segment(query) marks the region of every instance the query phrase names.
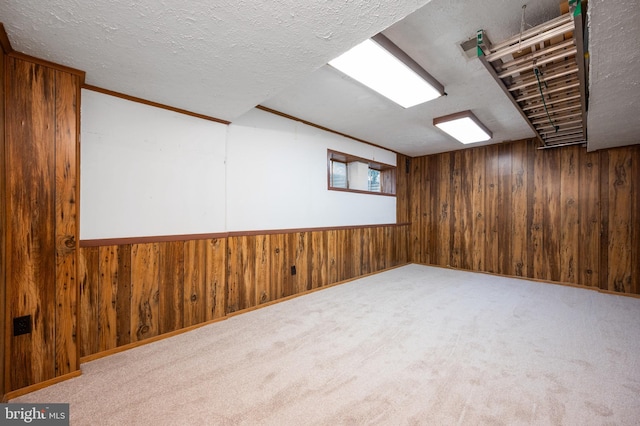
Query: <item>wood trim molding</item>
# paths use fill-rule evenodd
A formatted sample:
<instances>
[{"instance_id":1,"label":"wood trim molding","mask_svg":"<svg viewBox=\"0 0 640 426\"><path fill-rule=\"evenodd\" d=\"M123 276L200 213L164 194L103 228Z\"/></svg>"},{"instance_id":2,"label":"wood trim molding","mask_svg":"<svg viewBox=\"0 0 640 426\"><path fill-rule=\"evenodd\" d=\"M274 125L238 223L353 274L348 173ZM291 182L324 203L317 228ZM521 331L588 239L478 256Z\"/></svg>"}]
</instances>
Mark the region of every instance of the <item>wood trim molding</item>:
<instances>
[{"instance_id":1,"label":"wood trim molding","mask_svg":"<svg viewBox=\"0 0 640 426\"><path fill-rule=\"evenodd\" d=\"M417 262L410 262L415 264L438 268L454 270L457 271L470 272L500 277L519 279L538 283L556 285L591 291L595 291L599 293L616 296L622 296L640 299L640 294L618 292L591 286L582 285L559 281L553 281L535 278L514 275L510 275L469 269L425 263Z\"/></svg>"},{"instance_id":2,"label":"wood trim molding","mask_svg":"<svg viewBox=\"0 0 640 426\"><path fill-rule=\"evenodd\" d=\"M7 55L11 57L43 66L60 71L76 75L80 78L80 84L83 84L85 77L86 73L84 71L70 67L39 58L25 54L20 52L13 51Z\"/></svg>"},{"instance_id":3,"label":"wood trim molding","mask_svg":"<svg viewBox=\"0 0 640 426\"><path fill-rule=\"evenodd\" d=\"M329 231L340 230L361 229L383 227L398 227L411 225L408 223L395 223L391 224L381 224L359 225L342 226L328 227L306 228L279 229L273 230L240 231L233 231L228 233L229 237L244 236L267 235L293 233Z\"/></svg>"},{"instance_id":4,"label":"wood trim molding","mask_svg":"<svg viewBox=\"0 0 640 426\"><path fill-rule=\"evenodd\" d=\"M81 370L77 370L70 373L47 380L28 386L6 393L3 398L3 402L13 399L18 397L44 388L67 380L73 378L81 376L82 373Z\"/></svg>"},{"instance_id":5,"label":"wood trim molding","mask_svg":"<svg viewBox=\"0 0 640 426\"><path fill-rule=\"evenodd\" d=\"M151 101L103 88L83 83L82 88L127 100L167 110L194 117L227 125L231 123L225 120L205 115L182 109Z\"/></svg>"},{"instance_id":6,"label":"wood trim molding","mask_svg":"<svg viewBox=\"0 0 640 426\"><path fill-rule=\"evenodd\" d=\"M101 239L92 239L80 240L80 248L92 247L150 243L194 240L226 238L231 237L281 234L308 232L316 232L337 230L360 229L382 227L398 227L409 226L411 223L397 223L393 224L380 224L327 227L282 229L268 230L235 231L219 233L191 234L154 236L129 237Z\"/></svg>"},{"instance_id":7,"label":"wood trim molding","mask_svg":"<svg viewBox=\"0 0 640 426\"><path fill-rule=\"evenodd\" d=\"M257 105L255 108L263 111L271 113L275 115L295 121L297 121L312 127L331 133L351 139L362 143L392 152L396 154L400 154L400 153L389 148L361 139L355 137L320 125L314 123L279 111L261 105Z\"/></svg>"},{"instance_id":8,"label":"wood trim molding","mask_svg":"<svg viewBox=\"0 0 640 426\"><path fill-rule=\"evenodd\" d=\"M6 55L14 51L13 50L13 49L3 24L0 21L0 47Z\"/></svg>"},{"instance_id":9,"label":"wood trim molding","mask_svg":"<svg viewBox=\"0 0 640 426\"><path fill-rule=\"evenodd\" d=\"M139 244L149 243L194 240L224 238L228 237L228 233L207 233L205 234L194 234L174 235L152 236L126 237L118 238L96 239L80 240L80 247L83 248L88 247L111 246L116 245Z\"/></svg>"}]
</instances>

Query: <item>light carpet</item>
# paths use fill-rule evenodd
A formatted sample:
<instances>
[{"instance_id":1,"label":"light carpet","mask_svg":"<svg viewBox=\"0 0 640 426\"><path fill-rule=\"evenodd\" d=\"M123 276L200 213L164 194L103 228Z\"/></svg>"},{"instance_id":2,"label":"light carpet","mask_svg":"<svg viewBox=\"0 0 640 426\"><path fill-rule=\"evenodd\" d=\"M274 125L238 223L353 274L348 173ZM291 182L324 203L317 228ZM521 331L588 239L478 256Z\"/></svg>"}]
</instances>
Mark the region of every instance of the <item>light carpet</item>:
<instances>
[{"instance_id":1,"label":"light carpet","mask_svg":"<svg viewBox=\"0 0 640 426\"><path fill-rule=\"evenodd\" d=\"M83 375L21 397L10 402L70 402L71 425L298 425L381 424L386 425L515 424L563 425L640 424L640 300L575 288L418 265L407 265L237 316L173 337L81 365Z\"/></svg>"}]
</instances>

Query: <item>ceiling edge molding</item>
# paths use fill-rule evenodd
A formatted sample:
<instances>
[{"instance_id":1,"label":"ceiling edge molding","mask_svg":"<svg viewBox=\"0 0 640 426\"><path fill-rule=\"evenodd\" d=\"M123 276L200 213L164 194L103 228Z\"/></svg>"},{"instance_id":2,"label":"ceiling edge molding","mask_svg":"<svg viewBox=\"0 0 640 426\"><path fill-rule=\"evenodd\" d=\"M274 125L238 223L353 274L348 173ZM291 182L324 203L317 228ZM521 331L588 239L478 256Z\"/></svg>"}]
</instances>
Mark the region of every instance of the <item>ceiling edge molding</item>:
<instances>
[{"instance_id":1,"label":"ceiling edge molding","mask_svg":"<svg viewBox=\"0 0 640 426\"><path fill-rule=\"evenodd\" d=\"M12 47L9 39L5 29L3 23L0 22L0 46L5 54L8 54L14 51Z\"/></svg>"},{"instance_id":2,"label":"ceiling edge molding","mask_svg":"<svg viewBox=\"0 0 640 426\"><path fill-rule=\"evenodd\" d=\"M406 155L399 152L389 148L346 134L311 122L288 114L277 110L272 109L262 105L257 105L255 108L290 120L297 121L309 126L341 136L378 148L397 154Z\"/></svg>"}]
</instances>

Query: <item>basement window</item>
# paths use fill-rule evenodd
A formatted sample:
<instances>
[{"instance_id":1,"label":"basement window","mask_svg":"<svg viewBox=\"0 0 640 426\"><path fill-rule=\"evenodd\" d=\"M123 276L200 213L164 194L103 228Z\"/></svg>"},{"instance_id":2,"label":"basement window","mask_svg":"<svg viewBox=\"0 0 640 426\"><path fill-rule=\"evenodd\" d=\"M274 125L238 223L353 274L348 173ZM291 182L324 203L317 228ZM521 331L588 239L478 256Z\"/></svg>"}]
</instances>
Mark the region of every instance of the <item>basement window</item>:
<instances>
[{"instance_id":1,"label":"basement window","mask_svg":"<svg viewBox=\"0 0 640 426\"><path fill-rule=\"evenodd\" d=\"M391 165L368 160L363 158L331 150L328 150L328 189L333 190L382 195L395 196L396 188L396 167Z\"/></svg>"}]
</instances>

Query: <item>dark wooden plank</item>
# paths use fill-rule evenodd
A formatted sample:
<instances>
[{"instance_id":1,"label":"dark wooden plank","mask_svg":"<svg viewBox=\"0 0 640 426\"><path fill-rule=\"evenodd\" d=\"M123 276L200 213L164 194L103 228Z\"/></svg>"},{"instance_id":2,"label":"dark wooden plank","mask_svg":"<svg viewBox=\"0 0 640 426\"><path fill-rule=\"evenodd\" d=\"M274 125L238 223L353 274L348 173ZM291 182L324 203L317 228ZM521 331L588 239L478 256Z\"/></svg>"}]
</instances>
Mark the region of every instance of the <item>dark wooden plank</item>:
<instances>
[{"instance_id":1,"label":"dark wooden plank","mask_svg":"<svg viewBox=\"0 0 640 426\"><path fill-rule=\"evenodd\" d=\"M608 290L619 292L629 292L631 288L631 251L632 243L631 239L632 233L632 207L634 206L632 197L632 163L630 153L628 149L621 148L609 150L609 243L608 247L609 271Z\"/></svg>"},{"instance_id":2,"label":"dark wooden plank","mask_svg":"<svg viewBox=\"0 0 640 426\"><path fill-rule=\"evenodd\" d=\"M182 292L183 296L183 317L182 322L184 326L194 325L203 322L207 319L207 300L208 294L206 290L207 248L207 240L192 240L184 242L183 255L183 288Z\"/></svg>"},{"instance_id":3,"label":"dark wooden plank","mask_svg":"<svg viewBox=\"0 0 640 426\"><path fill-rule=\"evenodd\" d=\"M99 247L91 247L89 248L82 248L79 253L78 278L80 289L80 312L78 325L80 336L80 356L83 357L99 352L98 322L98 297L100 281L99 274L100 264Z\"/></svg>"},{"instance_id":4,"label":"dark wooden plank","mask_svg":"<svg viewBox=\"0 0 640 426\"><path fill-rule=\"evenodd\" d=\"M499 167L500 163L499 158L499 146L495 145L490 145L486 147L485 169L485 216L485 263L486 271L496 273L500 272L500 257L498 232L500 228L498 217L500 205L499 204Z\"/></svg>"},{"instance_id":5,"label":"dark wooden plank","mask_svg":"<svg viewBox=\"0 0 640 426\"><path fill-rule=\"evenodd\" d=\"M353 244L352 234L349 230L341 229L337 231L338 251L337 259L339 281L341 281L352 278L354 275L354 265L355 261L351 255L354 249Z\"/></svg>"},{"instance_id":6,"label":"dark wooden plank","mask_svg":"<svg viewBox=\"0 0 640 426\"><path fill-rule=\"evenodd\" d=\"M318 288L328 284L328 248L327 244L328 236L326 231L315 231L311 233L311 284L312 288Z\"/></svg>"},{"instance_id":7,"label":"dark wooden plank","mask_svg":"<svg viewBox=\"0 0 640 426\"><path fill-rule=\"evenodd\" d=\"M535 268L536 260L536 245L541 243L540 223L535 221L540 220L537 213L536 200L536 188L539 184L536 177L538 154L535 140L529 140L526 145L527 156L526 165L527 182L526 186L527 214L527 239L526 243L527 251L527 256L526 260L527 268L527 273L525 277L534 278L537 273Z\"/></svg>"},{"instance_id":8,"label":"dark wooden plank","mask_svg":"<svg viewBox=\"0 0 640 426\"><path fill-rule=\"evenodd\" d=\"M276 292L276 298L281 298L291 294L291 283L290 268L287 249L287 239L286 234L275 234L270 236L271 241L272 265L272 285Z\"/></svg>"},{"instance_id":9,"label":"dark wooden plank","mask_svg":"<svg viewBox=\"0 0 640 426\"><path fill-rule=\"evenodd\" d=\"M207 253L206 257L207 273L206 285L207 303L207 320L217 319L226 315L227 309L226 305L227 301L226 273L227 253L227 238L206 239Z\"/></svg>"},{"instance_id":10,"label":"dark wooden plank","mask_svg":"<svg viewBox=\"0 0 640 426\"><path fill-rule=\"evenodd\" d=\"M4 106L5 94L4 87L5 75L4 71L5 67L5 57L4 52L0 51L0 101L0 133L0 200L8 200L6 189L6 168L5 151L6 147L5 142L5 113ZM6 275L4 271L6 271L6 236L8 231L6 218L7 216L7 209L4 203L0 206L0 271L3 271L0 275L0 317L5 321L7 317L6 302ZM0 395L5 395L7 388L5 377L8 377L7 368L5 368L6 358L10 352L10 348L8 336L5 332L5 327L0 324L0 367ZM6 34L5 30L0 30L0 33Z\"/></svg>"},{"instance_id":11,"label":"dark wooden plank","mask_svg":"<svg viewBox=\"0 0 640 426\"><path fill-rule=\"evenodd\" d=\"M469 149L462 151L460 171L460 189L459 208L458 215L460 219L461 232L460 233L461 241L460 245L461 255L460 267L466 269L472 268L473 262L473 246L474 242L473 235L473 225L474 219L472 199L473 189L473 174L472 170L473 164L473 151Z\"/></svg>"},{"instance_id":12,"label":"dark wooden plank","mask_svg":"<svg viewBox=\"0 0 640 426\"><path fill-rule=\"evenodd\" d=\"M409 239L410 225L403 225L405 226L393 228L396 234L396 260L393 266L407 263L412 261L409 255Z\"/></svg>"},{"instance_id":13,"label":"dark wooden plank","mask_svg":"<svg viewBox=\"0 0 640 426\"><path fill-rule=\"evenodd\" d=\"M544 161L544 197L543 216L544 250L543 254L545 274L545 279L553 281L560 281L560 236L561 220L560 180L561 173L560 164L560 149L541 150Z\"/></svg>"},{"instance_id":14,"label":"dark wooden plank","mask_svg":"<svg viewBox=\"0 0 640 426\"><path fill-rule=\"evenodd\" d=\"M77 305L78 295L77 275L78 223L78 146L77 142L79 93L79 81L77 76L56 70L55 77L55 207L56 271L55 310L55 375L60 376L79 369L79 350L77 339Z\"/></svg>"},{"instance_id":15,"label":"dark wooden plank","mask_svg":"<svg viewBox=\"0 0 640 426\"><path fill-rule=\"evenodd\" d=\"M227 295L227 309L228 313L249 308L255 305L255 236L239 236L228 238L227 247L227 282L228 286Z\"/></svg>"},{"instance_id":16,"label":"dark wooden plank","mask_svg":"<svg viewBox=\"0 0 640 426\"><path fill-rule=\"evenodd\" d=\"M609 150L602 150L600 153L600 205L601 223L600 254L600 273L599 288L608 290L609 286L609 229L610 211L609 192L610 188L609 177Z\"/></svg>"},{"instance_id":17,"label":"dark wooden plank","mask_svg":"<svg viewBox=\"0 0 640 426\"><path fill-rule=\"evenodd\" d=\"M532 226L530 234L531 238L531 255L533 259L531 277L538 279L548 279L545 254L544 227L545 218L544 215L545 205L547 202L545 195L546 170L545 167L545 151L537 151L533 151L535 156L534 171L533 206Z\"/></svg>"},{"instance_id":18,"label":"dark wooden plank","mask_svg":"<svg viewBox=\"0 0 640 426\"><path fill-rule=\"evenodd\" d=\"M352 229L350 233L350 237L352 241L352 252L351 250L353 265L353 272L354 276L370 273L372 270L373 254L374 256L372 245L372 228L368 228L364 229Z\"/></svg>"},{"instance_id":19,"label":"dark wooden plank","mask_svg":"<svg viewBox=\"0 0 640 426\"><path fill-rule=\"evenodd\" d=\"M410 173L411 167L411 161L410 157L401 154L397 154L396 183L396 219L397 223L406 223L410 222L410 211L411 207L410 196L410 183L411 177Z\"/></svg>"},{"instance_id":20,"label":"dark wooden plank","mask_svg":"<svg viewBox=\"0 0 640 426\"><path fill-rule=\"evenodd\" d=\"M461 268L463 253L463 237L462 233L465 227L464 206L461 177L462 169L462 159L463 155L462 151L456 151L451 154L450 174L451 192L450 218L449 222L451 241L450 245L451 249L449 259L450 266L456 268Z\"/></svg>"},{"instance_id":21,"label":"dark wooden plank","mask_svg":"<svg viewBox=\"0 0 640 426\"><path fill-rule=\"evenodd\" d=\"M159 277L159 248L158 243L147 243L145 244L135 244L132 248L132 260L131 264L132 286L131 321L131 338L132 342L139 341L159 335L159 310L158 303L159 291L158 287Z\"/></svg>"},{"instance_id":22,"label":"dark wooden plank","mask_svg":"<svg viewBox=\"0 0 640 426\"><path fill-rule=\"evenodd\" d=\"M12 105L6 111L6 159L8 172L7 183L7 204L11 209L11 219L7 235L7 301L8 319L32 314L32 333L12 337L8 357L10 368L8 390L13 390L55 377L55 281L56 277L55 204L55 135L54 72L47 68L10 57L6 61L6 105Z\"/></svg>"},{"instance_id":23,"label":"dark wooden plank","mask_svg":"<svg viewBox=\"0 0 640 426\"><path fill-rule=\"evenodd\" d=\"M631 243L630 249L631 253L631 280L629 292L635 294L640 294L640 146L636 145L628 148L630 150L632 174L632 184L631 191L635 203L632 209L631 226L632 226Z\"/></svg>"},{"instance_id":24,"label":"dark wooden plank","mask_svg":"<svg viewBox=\"0 0 640 426\"><path fill-rule=\"evenodd\" d=\"M290 265L290 270L292 286L292 294L298 294L311 289L311 284L309 270L310 258L309 243L309 232L297 232L288 234L288 246ZM295 267L296 271L295 275L292 274L291 267Z\"/></svg>"},{"instance_id":25,"label":"dark wooden plank","mask_svg":"<svg viewBox=\"0 0 640 426\"><path fill-rule=\"evenodd\" d=\"M579 208L582 203L579 197L579 151L581 147L574 146L564 148L559 150L560 158L560 195L561 199L560 210L560 278L561 282L578 284L579 267L578 263L580 247L580 237Z\"/></svg>"},{"instance_id":26,"label":"dark wooden plank","mask_svg":"<svg viewBox=\"0 0 640 426\"><path fill-rule=\"evenodd\" d=\"M258 304L265 303L276 299L277 293L272 292L271 281L271 258L270 235L260 235L255 237L255 246L256 258L255 262L256 268L255 274L257 301Z\"/></svg>"},{"instance_id":27,"label":"dark wooden plank","mask_svg":"<svg viewBox=\"0 0 640 426\"><path fill-rule=\"evenodd\" d=\"M387 268L387 259L391 260L392 257L389 246L390 246L390 235L388 232L388 227L384 226L379 226L381 227L375 228L376 234L376 245L378 248L374 254L377 271L383 270Z\"/></svg>"},{"instance_id":28,"label":"dark wooden plank","mask_svg":"<svg viewBox=\"0 0 640 426\"><path fill-rule=\"evenodd\" d=\"M486 271L485 256L486 223L485 219L486 213L485 200L486 184L485 180L486 172L485 164L486 158L486 147L479 147L472 150L473 162L472 170L473 180L473 185L471 197L473 213L473 231L472 231L474 242L472 257L472 269L478 271Z\"/></svg>"},{"instance_id":29,"label":"dark wooden plank","mask_svg":"<svg viewBox=\"0 0 640 426\"><path fill-rule=\"evenodd\" d=\"M497 272L506 275L515 275L515 270L512 263L513 255L514 219L512 175L513 159L513 144L510 143L497 145L498 149L498 174L497 178L498 186L498 194L496 218L498 255Z\"/></svg>"},{"instance_id":30,"label":"dark wooden plank","mask_svg":"<svg viewBox=\"0 0 640 426\"><path fill-rule=\"evenodd\" d=\"M528 234L528 209L527 190L529 177L527 171L527 142L517 142L512 145L511 204L512 216L513 220L512 225L511 250L510 257L511 255L510 267L513 275L526 277L528 274L528 254L527 250Z\"/></svg>"},{"instance_id":31,"label":"dark wooden plank","mask_svg":"<svg viewBox=\"0 0 640 426\"><path fill-rule=\"evenodd\" d=\"M425 156L411 159L410 188L410 219L411 222L409 239L410 251L410 257L412 261L419 263L424 263L423 249L422 244L424 240L422 237L422 230L425 225L423 219L423 214L424 210L422 202L426 189L423 184L422 175L424 168L423 164L425 160Z\"/></svg>"},{"instance_id":32,"label":"dark wooden plank","mask_svg":"<svg viewBox=\"0 0 640 426\"><path fill-rule=\"evenodd\" d=\"M170 242L160 243L159 276L159 333L161 334L181 329L184 325L184 279L185 275L184 266L184 250L185 242L181 241L174 241ZM202 299L203 310L202 321L206 321L206 292L203 286ZM205 264L201 273L204 277L204 272ZM203 247L202 251L206 251Z\"/></svg>"},{"instance_id":33,"label":"dark wooden plank","mask_svg":"<svg viewBox=\"0 0 640 426\"><path fill-rule=\"evenodd\" d=\"M132 318L131 314L132 298L132 270L131 266L132 256L132 245L127 244L118 246L118 270L117 307L116 305L117 314L116 318L117 322L117 346L121 346L126 344L131 343L131 330Z\"/></svg>"},{"instance_id":34,"label":"dark wooden plank","mask_svg":"<svg viewBox=\"0 0 640 426\"><path fill-rule=\"evenodd\" d=\"M98 304L98 320L97 324L98 332L98 351L102 351L111 349L117 346L117 309L118 287L119 276L118 275L118 246L104 246L99 248L99 281Z\"/></svg>"},{"instance_id":35,"label":"dark wooden plank","mask_svg":"<svg viewBox=\"0 0 640 426\"><path fill-rule=\"evenodd\" d=\"M583 148L579 152L579 220L580 224L579 247L579 259L578 284L591 287L598 287L599 283L600 235L601 226L600 219L600 172L599 153L589 153Z\"/></svg>"},{"instance_id":36,"label":"dark wooden plank","mask_svg":"<svg viewBox=\"0 0 640 426\"><path fill-rule=\"evenodd\" d=\"M448 266L450 259L450 227L449 223L450 217L450 153L436 154L430 158L431 168L431 206L432 214L430 232L433 236L429 242L429 255L431 263L440 266Z\"/></svg>"},{"instance_id":37,"label":"dark wooden plank","mask_svg":"<svg viewBox=\"0 0 640 426\"><path fill-rule=\"evenodd\" d=\"M436 161L432 156L424 157L423 165L422 180L424 189L420 196L420 202L422 214L422 227L420 236L422 240L422 263L429 264L435 263L437 251L433 251L433 243L437 237L434 231L434 223L437 219L437 215L432 208L432 201L434 192L434 188L437 182L437 175L434 169Z\"/></svg>"},{"instance_id":38,"label":"dark wooden plank","mask_svg":"<svg viewBox=\"0 0 640 426\"><path fill-rule=\"evenodd\" d=\"M338 282L340 278L339 275L339 265L338 261L339 253L338 230L328 230L327 233L327 250L328 270L327 283L332 284Z\"/></svg>"}]
</instances>

